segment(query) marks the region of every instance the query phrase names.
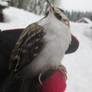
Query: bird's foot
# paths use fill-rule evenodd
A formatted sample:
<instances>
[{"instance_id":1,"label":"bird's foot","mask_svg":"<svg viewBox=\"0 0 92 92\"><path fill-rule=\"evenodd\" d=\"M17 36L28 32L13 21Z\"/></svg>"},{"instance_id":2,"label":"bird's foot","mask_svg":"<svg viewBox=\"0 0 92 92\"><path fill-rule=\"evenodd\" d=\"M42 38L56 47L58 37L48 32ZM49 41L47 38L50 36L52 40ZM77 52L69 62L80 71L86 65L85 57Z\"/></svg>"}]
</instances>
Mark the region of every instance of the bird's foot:
<instances>
[{"instance_id":1,"label":"bird's foot","mask_svg":"<svg viewBox=\"0 0 92 92\"><path fill-rule=\"evenodd\" d=\"M57 65L57 70L61 72L65 77L67 80L67 73L66 69L63 65L59 65L58 67Z\"/></svg>"}]
</instances>

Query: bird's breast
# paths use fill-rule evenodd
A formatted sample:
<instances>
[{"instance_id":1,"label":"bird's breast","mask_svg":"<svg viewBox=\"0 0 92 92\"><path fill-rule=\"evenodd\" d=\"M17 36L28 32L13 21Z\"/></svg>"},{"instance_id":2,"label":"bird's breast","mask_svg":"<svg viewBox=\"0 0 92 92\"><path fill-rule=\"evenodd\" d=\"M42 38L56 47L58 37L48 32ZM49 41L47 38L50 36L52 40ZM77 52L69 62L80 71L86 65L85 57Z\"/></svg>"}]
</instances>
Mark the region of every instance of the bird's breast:
<instances>
[{"instance_id":1,"label":"bird's breast","mask_svg":"<svg viewBox=\"0 0 92 92\"><path fill-rule=\"evenodd\" d=\"M44 72L50 68L54 66L60 65L61 63L61 61L64 55L66 50L67 50L71 40L71 35L69 29L63 26L55 26L55 27L53 26L52 28L51 24L49 28L49 26L45 28L46 32L46 33L43 39L44 39L45 43L45 45L43 49L39 54L34 60L31 64L28 65L28 69L30 73L31 71L31 75L33 73L34 76L35 74L40 72Z\"/></svg>"},{"instance_id":2,"label":"bird's breast","mask_svg":"<svg viewBox=\"0 0 92 92\"><path fill-rule=\"evenodd\" d=\"M62 30L53 31L52 29L52 31L50 30L49 29L44 37L44 41L45 39L46 43L43 50L41 52L34 60L29 66L29 68L32 68L28 70L31 70L35 72L41 72L45 71L49 68L53 66L61 65L60 64L62 59L64 55L66 50L68 49L69 44L68 40L71 38L68 39L68 36L64 33L63 34ZM62 31L60 32L57 31ZM69 31L68 29L67 31ZM66 35L67 37L65 37Z\"/></svg>"}]
</instances>

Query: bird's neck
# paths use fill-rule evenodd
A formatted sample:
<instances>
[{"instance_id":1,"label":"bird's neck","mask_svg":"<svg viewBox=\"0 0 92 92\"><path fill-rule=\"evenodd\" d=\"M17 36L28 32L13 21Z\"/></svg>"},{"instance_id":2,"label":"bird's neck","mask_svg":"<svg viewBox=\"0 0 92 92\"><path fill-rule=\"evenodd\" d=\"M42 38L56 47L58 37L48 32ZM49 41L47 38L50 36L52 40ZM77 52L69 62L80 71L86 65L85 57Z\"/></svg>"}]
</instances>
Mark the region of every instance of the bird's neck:
<instances>
[{"instance_id":1,"label":"bird's neck","mask_svg":"<svg viewBox=\"0 0 92 92\"><path fill-rule=\"evenodd\" d=\"M39 25L40 25L45 28L45 29L47 32L47 34L46 35L48 40L52 40L57 39L59 43L60 41L61 45L63 42L63 46L66 48L65 51L66 51L69 45L71 41L71 33L69 27L57 19L52 15L50 15L46 18L43 18L43 19L39 21Z\"/></svg>"},{"instance_id":2,"label":"bird's neck","mask_svg":"<svg viewBox=\"0 0 92 92\"><path fill-rule=\"evenodd\" d=\"M45 17L44 17L37 22L38 24L44 27L48 27L48 29L51 24L52 26L55 21L53 20L55 20L55 16L51 13L49 13L49 15Z\"/></svg>"},{"instance_id":3,"label":"bird's neck","mask_svg":"<svg viewBox=\"0 0 92 92\"><path fill-rule=\"evenodd\" d=\"M50 33L50 36L55 34L56 35L62 35L60 36L64 37L62 36L63 34L66 38L67 36L68 33L70 36L70 31L67 25L66 25L60 21L61 20L56 19L54 15L51 14L47 17L45 17L39 21L38 20L38 25L41 25L44 29L45 27L45 31L46 30L49 35ZM69 31L66 31L67 30ZM65 35L66 35L66 36L65 36Z\"/></svg>"}]
</instances>

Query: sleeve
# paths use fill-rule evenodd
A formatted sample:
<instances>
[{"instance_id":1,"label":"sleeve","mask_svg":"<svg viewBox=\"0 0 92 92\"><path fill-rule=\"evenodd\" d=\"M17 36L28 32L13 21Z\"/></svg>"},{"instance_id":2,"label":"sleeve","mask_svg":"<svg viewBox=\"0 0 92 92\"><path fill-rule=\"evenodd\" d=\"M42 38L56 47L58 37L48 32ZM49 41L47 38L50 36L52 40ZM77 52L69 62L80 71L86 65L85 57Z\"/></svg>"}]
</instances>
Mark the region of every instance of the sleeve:
<instances>
[{"instance_id":1,"label":"sleeve","mask_svg":"<svg viewBox=\"0 0 92 92\"><path fill-rule=\"evenodd\" d=\"M12 49L13 49L16 42L19 37L20 33L22 32L22 28L21 30L16 29L14 30L8 30L0 32L0 86L2 82L3 83L4 80L6 79L10 72L8 68L9 66L8 65L11 53Z\"/></svg>"},{"instance_id":2,"label":"sleeve","mask_svg":"<svg viewBox=\"0 0 92 92\"><path fill-rule=\"evenodd\" d=\"M65 71L61 70L64 72L61 72L57 70L56 72L51 75L51 76L47 78L43 81L42 80L42 85L38 84L37 87L37 92L64 92L66 87L66 78L64 74Z\"/></svg>"},{"instance_id":3,"label":"sleeve","mask_svg":"<svg viewBox=\"0 0 92 92\"><path fill-rule=\"evenodd\" d=\"M70 54L74 52L78 49L79 45L79 42L77 38L73 35L72 36L72 40L70 45L68 49L65 54Z\"/></svg>"}]
</instances>

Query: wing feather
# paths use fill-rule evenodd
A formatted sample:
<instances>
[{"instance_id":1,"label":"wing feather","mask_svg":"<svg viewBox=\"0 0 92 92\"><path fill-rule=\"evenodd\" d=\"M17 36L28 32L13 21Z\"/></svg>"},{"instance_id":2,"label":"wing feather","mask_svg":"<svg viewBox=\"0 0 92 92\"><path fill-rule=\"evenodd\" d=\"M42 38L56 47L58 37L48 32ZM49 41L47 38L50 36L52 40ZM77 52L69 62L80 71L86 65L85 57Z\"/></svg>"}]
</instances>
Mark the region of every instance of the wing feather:
<instances>
[{"instance_id":1,"label":"wing feather","mask_svg":"<svg viewBox=\"0 0 92 92\"><path fill-rule=\"evenodd\" d=\"M34 58L38 56L42 49L43 49L45 42L43 38L46 33L46 32L43 27L35 23L34 23L30 25L26 28L25 29L21 34L17 42L15 47L12 52L9 65L9 69L14 72L18 72L20 70L26 65L32 62Z\"/></svg>"}]
</instances>

